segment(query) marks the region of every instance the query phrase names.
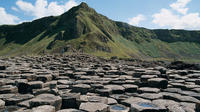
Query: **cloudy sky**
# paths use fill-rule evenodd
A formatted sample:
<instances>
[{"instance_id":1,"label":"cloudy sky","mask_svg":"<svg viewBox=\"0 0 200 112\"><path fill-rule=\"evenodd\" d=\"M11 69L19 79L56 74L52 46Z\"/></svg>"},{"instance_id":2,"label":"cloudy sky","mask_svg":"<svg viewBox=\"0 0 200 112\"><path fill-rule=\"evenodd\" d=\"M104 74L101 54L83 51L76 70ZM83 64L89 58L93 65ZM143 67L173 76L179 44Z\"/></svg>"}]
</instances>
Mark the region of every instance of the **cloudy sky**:
<instances>
[{"instance_id":1,"label":"cloudy sky","mask_svg":"<svg viewBox=\"0 0 200 112\"><path fill-rule=\"evenodd\" d=\"M98 12L114 20L126 22L132 25L136 26L149 28L154 29L162 28L165 29L181 29L196 30L200 30L200 7L199 9L200 0L0 0L0 25L5 24L18 24L27 21L29 21L51 15L56 16L61 14L84 1L91 7L95 9Z\"/></svg>"}]
</instances>

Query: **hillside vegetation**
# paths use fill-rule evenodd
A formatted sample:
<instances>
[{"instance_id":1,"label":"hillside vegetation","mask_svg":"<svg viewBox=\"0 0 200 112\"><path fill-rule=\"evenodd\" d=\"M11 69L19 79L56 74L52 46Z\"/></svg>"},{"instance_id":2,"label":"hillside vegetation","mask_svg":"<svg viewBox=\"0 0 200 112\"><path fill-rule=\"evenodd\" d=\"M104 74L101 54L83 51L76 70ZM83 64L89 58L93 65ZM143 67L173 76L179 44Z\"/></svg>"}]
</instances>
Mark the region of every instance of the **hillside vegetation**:
<instances>
[{"instance_id":1,"label":"hillside vegetation","mask_svg":"<svg viewBox=\"0 0 200 112\"><path fill-rule=\"evenodd\" d=\"M122 58L130 58L132 57L141 59L158 60L175 60L200 61L200 31L172 30L163 30L159 29L155 30L150 30L145 28L141 28L132 26L125 23L113 21L106 17L102 15L97 13L94 9L90 8L86 3L81 3L80 5L71 9L67 12L59 16L55 17L52 16L43 18L30 22L24 23L17 25L6 25L0 26L0 55L3 56L31 55L40 55L48 53L59 53L78 52L82 52L87 53L98 56L109 57L116 56Z\"/></svg>"}]
</instances>

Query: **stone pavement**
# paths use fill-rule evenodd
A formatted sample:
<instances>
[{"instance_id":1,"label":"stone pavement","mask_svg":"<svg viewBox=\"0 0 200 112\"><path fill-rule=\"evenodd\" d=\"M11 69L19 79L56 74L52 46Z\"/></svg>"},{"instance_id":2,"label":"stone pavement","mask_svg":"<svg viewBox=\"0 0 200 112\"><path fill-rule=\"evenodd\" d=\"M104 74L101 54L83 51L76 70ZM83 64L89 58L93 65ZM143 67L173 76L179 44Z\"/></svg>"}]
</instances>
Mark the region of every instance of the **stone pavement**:
<instances>
[{"instance_id":1,"label":"stone pavement","mask_svg":"<svg viewBox=\"0 0 200 112\"><path fill-rule=\"evenodd\" d=\"M104 59L82 54L74 54L62 56L57 55L33 56L32 57L26 56L10 58L0 58L0 112L200 112L200 71L196 70L178 70L168 69L162 66L153 64L148 66L142 66L143 63L132 60Z\"/></svg>"}]
</instances>

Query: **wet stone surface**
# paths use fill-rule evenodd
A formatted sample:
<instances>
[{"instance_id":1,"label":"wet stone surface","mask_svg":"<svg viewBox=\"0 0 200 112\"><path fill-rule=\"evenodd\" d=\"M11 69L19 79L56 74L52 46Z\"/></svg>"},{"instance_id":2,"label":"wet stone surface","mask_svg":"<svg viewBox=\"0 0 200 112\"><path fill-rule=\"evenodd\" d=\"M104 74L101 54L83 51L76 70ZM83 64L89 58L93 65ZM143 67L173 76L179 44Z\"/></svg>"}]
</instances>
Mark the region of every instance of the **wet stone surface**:
<instances>
[{"instance_id":1,"label":"wet stone surface","mask_svg":"<svg viewBox=\"0 0 200 112\"><path fill-rule=\"evenodd\" d=\"M104 59L82 54L73 54L69 55L63 55L29 56L6 58L0 58L0 69L0 112L200 112L200 71L196 70L180 70L170 69L163 65L158 63L145 62L133 60Z\"/></svg>"}]
</instances>

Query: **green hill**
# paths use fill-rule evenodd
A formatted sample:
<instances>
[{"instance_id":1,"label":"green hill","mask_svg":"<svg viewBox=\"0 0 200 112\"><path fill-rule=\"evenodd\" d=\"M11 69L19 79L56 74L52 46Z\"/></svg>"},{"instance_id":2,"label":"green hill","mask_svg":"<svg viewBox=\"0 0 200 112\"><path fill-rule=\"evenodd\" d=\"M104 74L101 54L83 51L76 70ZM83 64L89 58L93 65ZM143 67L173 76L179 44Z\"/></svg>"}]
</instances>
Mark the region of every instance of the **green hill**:
<instances>
[{"instance_id":1,"label":"green hill","mask_svg":"<svg viewBox=\"0 0 200 112\"><path fill-rule=\"evenodd\" d=\"M30 22L23 23L18 25L6 25L0 26L0 55L3 56L30 55L34 55L48 53L55 53L82 52L87 53L98 56L102 56L107 57L116 56L124 58L129 58L131 57L143 59L163 59L170 60L176 59L180 60L199 61L200 59L200 31L171 30L150 30L145 28L141 28L132 26L125 23L113 21L106 17L102 15L97 13L94 9L90 8L86 3L81 3L80 5L71 9L67 12L59 16L55 17L52 16L43 18Z\"/></svg>"}]
</instances>

